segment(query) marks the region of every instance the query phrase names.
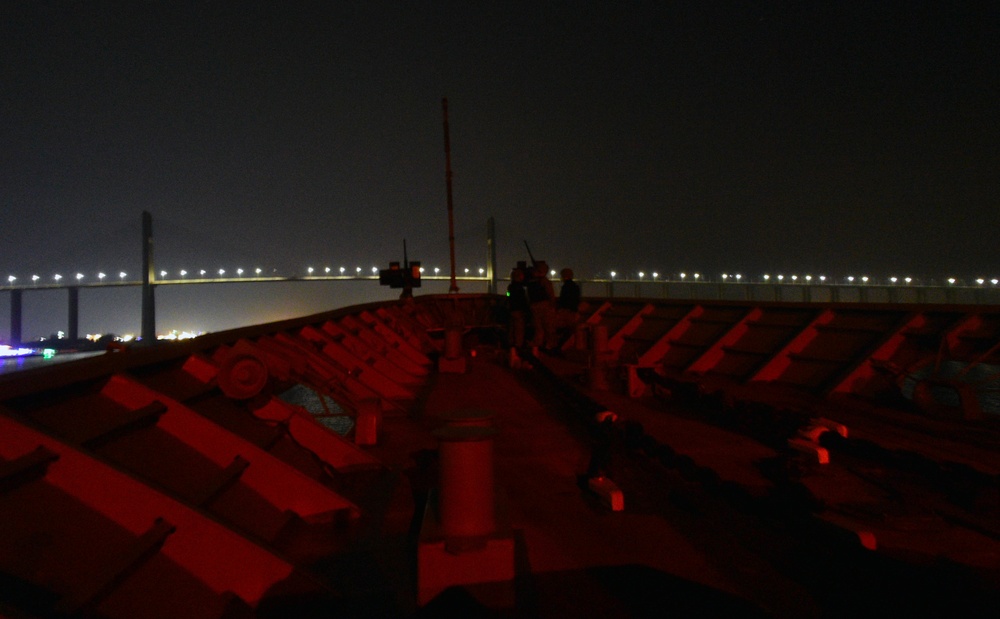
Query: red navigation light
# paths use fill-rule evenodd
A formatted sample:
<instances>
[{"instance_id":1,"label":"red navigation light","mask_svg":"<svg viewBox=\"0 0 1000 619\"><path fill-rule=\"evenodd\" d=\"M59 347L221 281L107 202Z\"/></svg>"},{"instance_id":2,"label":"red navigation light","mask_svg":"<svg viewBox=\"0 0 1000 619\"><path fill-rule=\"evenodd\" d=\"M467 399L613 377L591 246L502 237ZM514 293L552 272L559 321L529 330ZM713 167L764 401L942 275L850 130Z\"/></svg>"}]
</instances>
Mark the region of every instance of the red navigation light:
<instances>
[{"instance_id":1,"label":"red navigation light","mask_svg":"<svg viewBox=\"0 0 1000 619\"><path fill-rule=\"evenodd\" d=\"M411 287L421 287L421 263L418 261L409 262L410 270L409 278Z\"/></svg>"}]
</instances>

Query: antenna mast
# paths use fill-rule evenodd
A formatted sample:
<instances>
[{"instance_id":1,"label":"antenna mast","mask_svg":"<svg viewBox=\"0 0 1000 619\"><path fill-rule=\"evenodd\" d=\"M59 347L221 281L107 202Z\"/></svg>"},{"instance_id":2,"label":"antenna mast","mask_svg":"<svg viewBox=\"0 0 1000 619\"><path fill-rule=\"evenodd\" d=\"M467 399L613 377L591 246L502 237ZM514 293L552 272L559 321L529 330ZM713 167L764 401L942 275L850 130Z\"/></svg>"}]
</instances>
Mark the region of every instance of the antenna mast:
<instances>
[{"instance_id":1,"label":"antenna mast","mask_svg":"<svg viewBox=\"0 0 1000 619\"><path fill-rule=\"evenodd\" d=\"M445 96L442 100L443 117L444 139L444 145L446 164L447 205L448 213L449 237L450 263L450 282L449 293L454 293L459 291L456 281L455 250L455 244L453 214L452 179L452 174L450 160L450 147L447 98Z\"/></svg>"}]
</instances>

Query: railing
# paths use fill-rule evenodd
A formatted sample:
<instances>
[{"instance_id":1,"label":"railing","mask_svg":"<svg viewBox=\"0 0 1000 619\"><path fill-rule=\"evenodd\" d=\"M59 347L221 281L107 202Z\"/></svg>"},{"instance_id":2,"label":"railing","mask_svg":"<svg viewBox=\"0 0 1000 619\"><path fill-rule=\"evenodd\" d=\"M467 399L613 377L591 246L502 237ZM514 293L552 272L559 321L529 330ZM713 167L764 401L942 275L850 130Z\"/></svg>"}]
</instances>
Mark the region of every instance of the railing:
<instances>
[{"instance_id":1,"label":"railing","mask_svg":"<svg viewBox=\"0 0 1000 619\"><path fill-rule=\"evenodd\" d=\"M1000 287L993 285L974 285L952 284L942 285L862 283L796 283L720 281L624 280L580 280L584 296L634 297L773 302L834 303L855 303L983 305L1000 305Z\"/></svg>"},{"instance_id":2,"label":"railing","mask_svg":"<svg viewBox=\"0 0 1000 619\"><path fill-rule=\"evenodd\" d=\"M1000 287L991 283L969 285L959 282L943 285L861 282L847 283L809 282L795 283L771 281L755 282L727 280L715 281L701 281L661 279L596 279L577 279L585 297L653 298L690 300L715 300L747 302L841 303L935 305L979 305L1000 306ZM77 339L78 290L125 287L142 287L142 281L124 281L120 279L84 282L78 280L70 283L40 283L0 286L0 292L10 292L11 343L20 343L23 296L26 292L63 289L68 291L69 312L68 319L70 339ZM262 276L165 279L153 281L154 286L204 285L291 282L370 282L374 285L378 275L323 275ZM461 292L483 293L488 290L490 280L483 276L456 276ZM451 277L440 275L424 275L422 288L416 292L423 294L447 292ZM503 295L507 280L498 280L498 291Z\"/></svg>"}]
</instances>

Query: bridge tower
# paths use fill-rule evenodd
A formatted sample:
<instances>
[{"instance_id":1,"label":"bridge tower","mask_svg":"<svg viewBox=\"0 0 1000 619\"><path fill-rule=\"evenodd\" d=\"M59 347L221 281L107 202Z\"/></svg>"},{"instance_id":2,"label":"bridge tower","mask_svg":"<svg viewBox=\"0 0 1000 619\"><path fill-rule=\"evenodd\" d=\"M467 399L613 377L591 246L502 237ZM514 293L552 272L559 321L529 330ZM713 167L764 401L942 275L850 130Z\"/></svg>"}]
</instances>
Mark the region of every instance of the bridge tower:
<instances>
[{"instance_id":1,"label":"bridge tower","mask_svg":"<svg viewBox=\"0 0 1000 619\"><path fill-rule=\"evenodd\" d=\"M153 249L152 217L149 212L143 210L142 217L143 278L142 285L141 328L141 336L144 343L154 343L156 339L154 291L155 272Z\"/></svg>"}]
</instances>

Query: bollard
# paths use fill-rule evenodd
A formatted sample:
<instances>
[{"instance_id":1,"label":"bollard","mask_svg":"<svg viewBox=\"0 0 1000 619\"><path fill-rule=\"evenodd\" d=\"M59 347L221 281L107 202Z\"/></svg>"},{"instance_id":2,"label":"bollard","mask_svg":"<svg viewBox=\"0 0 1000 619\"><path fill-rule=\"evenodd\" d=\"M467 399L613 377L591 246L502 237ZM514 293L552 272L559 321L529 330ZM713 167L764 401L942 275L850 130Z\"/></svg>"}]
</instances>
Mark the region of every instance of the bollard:
<instances>
[{"instance_id":1,"label":"bollard","mask_svg":"<svg viewBox=\"0 0 1000 619\"><path fill-rule=\"evenodd\" d=\"M459 359L462 355L462 330L458 328L448 328L445 332L445 345L444 354L445 358L452 360Z\"/></svg>"},{"instance_id":2,"label":"bollard","mask_svg":"<svg viewBox=\"0 0 1000 619\"><path fill-rule=\"evenodd\" d=\"M457 409L441 415L444 427L471 427L494 428L494 424L495 412L481 409Z\"/></svg>"},{"instance_id":3,"label":"bollard","mask_svg":"<svg viewBox=\"0 0 1000 619\"><path fill-rule=\"evenodd\" d=\"M438 360L438 366L439 372L446 373L465 373L466 369L466 359L463 353L462 346L463 329L449 326L445 331L444 352Z\"/></svg>"},{"instance_id":4,"label":"bollard","mask_svg":"<svg viewBox=\"0 0 1000 619\"><path fill-rule=\"evenodd\" d=\"M494 496L493 440L497 430L488 427L466 426L445 426L435 431L434 435L440 442L439 452L440 484L438 503L438 512L447 550L456 553L485 546L486 537L496 531Z\"/></svg>"},{"instance_id":5,"label":"bollard","mask_svg":"<svg viewBox=\"0 0 1000 619\"><path fill-rule=\"evenodd\" d=\"M463 585L475 596L477 590L488 595L490 605L513 606L515 599L513 583L515 546L510 524L496 497L494 483L493 444L497 431L489 425L492 414L486 411L460 411L449 415L445 425L432 433L439 441L439 489L429 497L417 550L418 604L424 605L450 586Z\"/></svg>"}]
</instances>

